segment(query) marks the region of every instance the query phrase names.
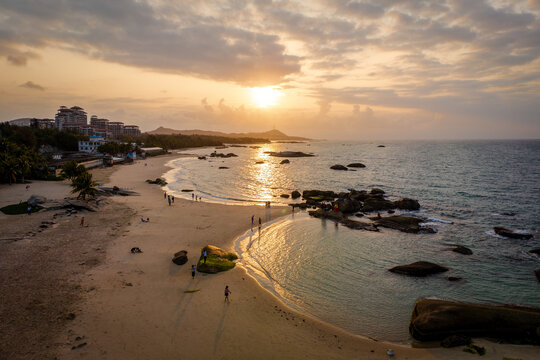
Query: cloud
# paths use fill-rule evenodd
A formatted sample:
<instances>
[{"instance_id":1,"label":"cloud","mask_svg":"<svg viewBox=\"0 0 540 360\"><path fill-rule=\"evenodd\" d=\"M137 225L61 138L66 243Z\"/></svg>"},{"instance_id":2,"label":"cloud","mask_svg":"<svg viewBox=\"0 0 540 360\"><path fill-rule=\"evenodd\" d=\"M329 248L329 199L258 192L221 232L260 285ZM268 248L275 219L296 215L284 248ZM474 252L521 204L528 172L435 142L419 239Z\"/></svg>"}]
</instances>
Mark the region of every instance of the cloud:
<instances>
[{"instance_id":1,"label":"cloud","mask_svg":"<svg viewBox=\"0 0 540 360\"><path fill-rule=\"evenodd\" d=\"M34 90L45 91L45 89L43 86L36 84L31 81L28 81L25 83L18 86L21 87Z\"/></svg>"},{"instance_id":2,"label":"cloud","mask_svg":"<svg viewBox=\"0 0 540 360\"><path fill-rule=\"evenodd\" d=\"M201 104L205 111L212 112L213 112L213 108L212 106L208 104L206 96L205 98L201 100ZM221 102L220 103L221 105Z\"/></svg>"}]
</instances>

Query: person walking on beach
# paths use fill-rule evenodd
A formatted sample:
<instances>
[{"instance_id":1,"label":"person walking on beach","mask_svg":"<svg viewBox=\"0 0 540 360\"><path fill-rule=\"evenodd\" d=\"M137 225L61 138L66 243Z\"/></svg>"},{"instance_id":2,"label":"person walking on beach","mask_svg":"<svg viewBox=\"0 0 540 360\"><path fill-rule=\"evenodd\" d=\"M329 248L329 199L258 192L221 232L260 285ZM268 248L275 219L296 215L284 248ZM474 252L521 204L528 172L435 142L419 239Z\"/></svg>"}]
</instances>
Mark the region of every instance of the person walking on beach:
<instances>
[{"instance_id":1,"label":"person walking on beach","mask_svg":"<svg viewBox=\"0 0 540 360\"><path fill-rule=\"evenodd\" d=\"M207 256L207 253L206 248L203 252L203 260L206 265Z\"/></svg>"},{"instance_id":2,"label":"person walking on beach","mask_svg":"<svg viewBox=\"0 0 540 360\"><path fill-rule=\"evenodd\" d=\"M84 216L81 218L80 225L82 228L84 225L85 218Z\"/></svg>"},{"instance_id":3,"label":"person walking on beach","mask_svg":"<svg viewBox=\"0 0 540 360\"><path fill-rule=\"evenodd\" d=\"M196 278L195 277L196 266L194 265L193 264L191 268L192 272L192 279Z\"/></svg>"},{"instance_id":4,"label":"person walking on beach","mask_svg":"<svg viewBox=\"0 0 540 360\"><path fill-rule=\"evenodd\" d=\"M260 216L258 222L258 228L260 232L262 222Z\"/></svg>"},{"instance_id":5,"label":"person walking on beach","mask_svg":"<svg viewBox=\"0 0 540 360\"><path fill-rule=\"evenodd\" d=\"M173 205L174 203L174 199L175 199L173 195L171 198L172 200Z\"/></svg>"},{"instance_id":6,"label":"person walking on beach","mask_svg":"<svg viewBox=\"0 0 540 360\"><path fill-rule=\"evenodd\" d=\"M252 215L251 220L251 229L253 232L254 220L254 215Z\"/></svg>"},{"instance_id":7,"label":"person walking on beach","mask_svg":"<svg viewBox=\"0 0 540 360\"><path fill-rule=\"evenodd\" d=\"M224 292L225 298L225 302L230 302L229 298L229 294L232 292L229 290L228 284L225 288Z\"/></svg>"},{"instance_id":8,"label":"person walking on beach","mask_svg":"<svg viewBox=\"0 0 540 360\"><path fill-rule=\"evenodd\" d=\"M32 208L29 204L27 208L28 215L31 215Z\"/></svg>"},{"instance_id":9,"label":"person walking on beach","mask_svg":"<svg viewBox=\"0 0 540 360\"><path fill-rule=\"evenodd\" d=\"M164 199L167 199L167 194L165 191L164 195Z\"/></svg>"},{"instance_id":10,"label":"person walking on beach","mask_svg":"<svg viewBox=\"0 0 540 360\"><path fill-rule=\"evenodd\" d=\"M168 197L168 203L170 207L171 205L171 199L169 195Z\"/></svg>"},{"instance_id":11,"label":"person walking on beach","mask_svg":"<svg viewBox=\"0 0 540 360\"><path fill-rule=\"evenodd\" d=\"M192 192L192 201L194 201L194 198L195 196Z\"/></svg>"}]
</instances>

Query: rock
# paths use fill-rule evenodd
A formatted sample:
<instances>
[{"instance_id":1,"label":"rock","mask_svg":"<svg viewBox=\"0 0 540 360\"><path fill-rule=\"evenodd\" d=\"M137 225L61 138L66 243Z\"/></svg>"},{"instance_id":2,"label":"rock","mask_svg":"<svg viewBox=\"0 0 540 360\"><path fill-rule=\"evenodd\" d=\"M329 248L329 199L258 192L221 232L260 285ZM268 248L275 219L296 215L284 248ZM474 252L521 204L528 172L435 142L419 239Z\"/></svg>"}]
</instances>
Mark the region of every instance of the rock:
<instances>
[{"instance_id":1,"label":"rock","mask_svg":"<svg viewBox=\"0 0 540 360\"><path fill-rule=\"evenodd\" d=\"M285 159L281 161L280 164L288 164L291 162L287 159Z\"/></svg>"},{"instance_id":2,"label":"rock","mask_svg":"<svg viewBox=\"0 0 540 360\"><path fill-rule=\"evenodd\" d=\"M517 239L529 239L533 237L533 235L528 233L518 233L503 227L495 227L493 228L495 232L495 233L501 236Z\"/></svg>"},{"instance_id":3,"label":"rock","mask_svg":"<svg viewBox=\"0 0 540 360\"><path fill-rule=\"evenodd\" d=\"M198 159L201 160L206 160L207 159L206 156L199 156Z\"/></svg>"},{"instance_id":4,"label":"rock","mask_svg":"<svg viewBox=\"0 0 540 360\"><path fill-rule=\"evenodd\" d=\"M172 262L178 265L182 265L186 263L188 261L187 252L186 250L181 250L173 255L173 257Z\"/></svg>"},{"instance_id":5,"label":"rock","mask_svg":"<svg viewBox=\"0 0 540 360\"><path fill-rule=\"evenodd\" d=\"M353 189L351 189L349 194L348 197L354 200L360 201L364 201L365 199L369 197L369 196L365 190L358 191Z\"/></svg>"},{"instance_id":6,"label":"rock","mask_svg":"<svg viewBox=\"0 0 540 360\"><path fill-rule=\"evenodd\" d=\"M330 169L337 170L342 170L347 171L348 169L348 168L342 165L338 164L331 166Z\"/></svg>"},{"instance_id":7,"label":"rock","mask_svg":"<svg viewBox=\"0 0 540 360\"><path fill-rule=\"evenodd\" d=\"M395 212L395 210L387 210L387 213L390 214L394 214Z\"/></svg>"},{"instance_id":8,"label":"rock","mask_svg":"<svg viewBox=\"0 0 540 360\"><path fill-rule=\"evenodd\" d=\"M35 207L46 202L48 200L44 197L39 195L31 195L27 201L28 205L34 207Z\"/></svg>"},{"instance_id":9,"label":"rock","mask_svg":"<svg viewBox=\"0 0 540 360\"><path fill-rule=\"evenodd\" d=\"M377 227L370 223L367 223L353 220L349 219L344 219L340 221L341 224L349 228L357 230L362 230L373 231L378 232L379 230Z\"/></svg>"},{"instance_id":10,"label":"rock","mask_svg":"<svg viewBox=\"0 0 540 360\"><path fill-rule=\"evenodd\" d=\"M336 201L337 205L338 203L338 208L341 212L346 213L352 213L357 211L362 207L360 202L358 201L353 200L349 198L341 198Z\"/></svg>"},{"instance_id":11,"label":"rock","mask_svg":"<svg viewBox=\"0 0 540 360\"><path fill-rule=\"evenodd\" d=\"M214 152L210 154L210 157L227 158L234 157L236 157L239 156L233 153L231 153L226 154Z\"/></svg>"},{"instance_id":12,"label":"rock","mask_svg":"<svg viewBox=\"0 0 540 360\"><path fill-rule=\"evenodd\" d=\"M400 265L389 269L389 271L395 273L409 276L413 276L422 277L430 275L448 271L449 269L443 266L429 262L424 261L420 261L411 264L405 265Z\"/></svg>"},{"instance_id":13,"label":"rock","mask_svg":"<svg viewBox=\"0 0 540 360\"><path fill-rule=\"evenodd\" d=\"M157 178L154 180L146 180L147 183L151 184L155 184L163 186L168 184L167 183L163 178Z\"/></svg>"},{"instance_id":14,"label":"rock","mask_svg":"<svg viewBox=\"0 0 540 360\"><path fill-rule=\"evenodd\" d=\"M463 350L465 352L472 353L470 354L475 354L481 356L485 355L486 351L484 347L479 346L472 344L468 344L470 345L465 346Z\"/></svg>"},{"instance_id":15,"label":"rock","mask_svg":"<svg viewBox=\"0 0 540 360\"><path fill-rule=\"evenodd\" d=\"M383 148L386 146L384 145L379 145L376 147Z\"/></svg>"},{"instance_id":16,"label":"rock","mask_svg":"<svg viewBox=\"0 0 540 360\"><path fill-rule=\"evenodd\" d=\"M185 192L192 192L195 190L191 189L183 189L180 191Z\"/></svg>"},{"instance_id":17,"label":"rock","mask_svg":"<svg viewBox=\"0 0 540 360\"><path fill-rule=\"evenodd\" d=\"M332 201L338 196L332 191L310 190L304 190L302 194L302 197L307 200L310 199L316 201Z\"/></svg>"},{"instance_id":18,"label":"rock","mask_svg":"<svg viewBox=\"0 0 540 360\"><path fill-rule=\"evenodd\" d=\"M229 167L221 166L220 165L219 169L229 169Z\"/></svg>"},{"instance_id":19,"label":"rock","mask_svg":"<svg viewBox=\"0 0 540 360\"><path fill-rule=\"evenodd\" d=\"M300 197L301 195L299 191L296 190L291 193L291 197L292 199L296 199Z\"/></svg>"},{"instance_id":20,"label":"rock","mask_svg":"<svg viewBox=\"0 0 540 360\"><path fill-rule=\"evenodd\" d=\"M71 207L78 210L86 210L92 212L98 211L96 210L98 209L94 206L89 204L89 203L78 200L68 199L64 201Z\"/></svg>"},{"instance_id":21,"label":"rock","mask_svg":"<svg viewBox=\"0 0 540 360\"><path fill-rule=\"evenodd\" d=\"M391 201L386 199L382 195L376 194L374 195L368 195L365 199L361 208L363 212L371 212L376 211L391 210L396 207L395 203Z\"/></svg>"},{"instance_id":22,"label":"rock","mask_svg":"<svg viewBox=\"0 0 540 360\"><path fill-rule=\"evenodd\" d=\"M264 164L264 161L256 161L255 164Z\"/></svg>"},{"instance_id":23,"label":"rock","mask_svg":"<svg viewBox=\"0 0 540 360\"><path fill-rule=\"evenodd\" d=\"M409 233L417 233L421 232L426 233L433 233L436 231L428 227L420 226L422 220L417 218L394 215L395 216L383 217L379 218L375 217L369 218L375 221L375 225L393 229Z\"/></svg>"},{"instance_id":24,"label":"rock","mask_svg":"<svg viewBox=\"0 0 540 360\"><path fill-rule=\"evenodd\" d=\"M472 250L471 250L468 248L460 245L456 245L452 250L454 252L456 252L465 255L471 255L473 254Z\"/></svg>"},{"instance_id":25,"label":"rock","mask_svg":"<svg viewBox=\"0 0 540 360\"><path fill-rule=\"evenodd\" d=\"M358 168L365 168L366 166L364 164L360 163L350 163L352 164L348 164L347 167Z\"/></svg>"},{"instance_id":26,"label":"rock","mask_svg":"<svg viewBox=\"0 0 540 360\"><path fill-rule=\"evenodd\" d=\"M452 335L445 338L441 341L441 346L445 348L449 348L454 347L468 345L472 342L471 338L467 336L457 335Z\"/></svg>"},{"instance_id":27,"label":"rock","mask_svg":"<svg viewBox=\"0 0 540 360\"><path fill-rule=\"evenodd\" d=\"M462 280L462 277L454 276L450 276L446 279L448 279L448 281L458 281Z\"/></svg>"},{"instance_id":28,"label":"rock","mask_svg":"<svg viewBox=\"0 0 540 360\"><path fill-rule=\"evenodd\" d=\"M301 152L285 151L281 152L264 152L271 156L278 157L311 157L315 156L314 154Z\"/></svg>"},{"instance_id":29,"label":"rock","mask_svg":"<svg viewBox=\"0 0 540 360\"><path fill-rule=\"evenodd\" d=\"M420 209L420 205L418 201L413 199L405 198L403 198L396 201L395 202L396 207L403 210L418 210Z\"/></svg>"},{"instance_id":30,"label":"rock","mask_svg":"<svg viewBox=\"0 0 540 360\"><path fill-rule=\"evenodd\" d=\"M529 250L529 253L536 254L536 255L540 255L540 248L536 248L536 249Z\"/></svg>"},{"instance_id":31,"label":"rock","mask_svg":"<svg viewBox=\"0 0 540 360\"><path fill-rule=\"evenodd\" d=\"M489 337L505 341L518 342L524 344L540 344L540 333L538 329L540 322L540 309L513 305L507 305L497 306L493 305L471 304L432 299L423 299L416 302L409 326L409 333L417 340L424 341L441 340L449 336L456 335L475 337Z\"/></svg>"},{"instance_id":32,"label":"rock","mask_svg":"<svg viewBox=\"0 0 540 360\"><path fill-rule=\"evenodd\" d=\"M355 216L358 217L364 217L364 214L360 213L356 213Z\"/></svg>"},{"instance_id":33,"label":"rock","mask_svg":"<svg viewBox=\"0 0 540 360\"><path fill-rule=\"evenodd\" d=\"M385 193L382 189L378 188L372 188L370 192L370 194L375 195L379 194L380 195L384 195Z\"/></svg>"},{"instance_id":34,"label":"rock","mask_svg":"<svg viewBox=\"0 0 540 360\"><path fill-rule=\"evenodd\" d=\"M229 252L219 248L211 245L206 245L201 251L201 255L199 261L197 265L197 271L205 273L215 273L229 270L234 268L235 264L233 261L239 257L235 253ZM203 257L203 253L206 249L207 253L207 259L205 264Z\"/></svg>"},{"instance_id":35,"label":"rock","mask_svg":"<svg viewBox=\"0 0 540 360\"><path fill-rule=\"evenodd\" d=\"M535 275L538 281L540 281L540 269L535 269L537 270L534 270Z\"/></svg>"},{"instance_id":36,"label":"rock","mask_svg":"<svg viewBox=\"0 0 540 360\"><path fill-rule=\"evenodd\" d=\"M289 194L281 194L280 197L285 198L289 198Z\"/></svg>"},{"instance_id":37,"label":"rock","mask_svg":"<svg viewBox=\"0 0 540 360\"><path fill-rule=\"evenodd\" d=\"M343 213L339 212L334 212L333 210L329 211L326 211L322 209L316 209L318 210L310 211L308 213L309 215L317 218L321 218L328 219L336 221L341 221L343 218Z\"/></svg>"}]
</instances>

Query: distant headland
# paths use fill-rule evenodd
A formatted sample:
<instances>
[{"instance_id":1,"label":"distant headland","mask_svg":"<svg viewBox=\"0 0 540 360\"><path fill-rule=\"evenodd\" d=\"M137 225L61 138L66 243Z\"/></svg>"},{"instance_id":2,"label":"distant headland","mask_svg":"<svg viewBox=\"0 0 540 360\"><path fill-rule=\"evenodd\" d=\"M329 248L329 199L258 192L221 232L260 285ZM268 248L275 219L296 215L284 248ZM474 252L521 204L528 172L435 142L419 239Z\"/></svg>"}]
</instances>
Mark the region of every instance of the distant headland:
<instances>
[{"instance_id":1,"label":"distant headland","mask_svg":"<svg viewBox=\"0 0 540 360\"><path fill-rule=\"evenodd\" d=\"M236 138L242 138L246 137L251 138L261 138L276 141L310 141L314 139L295 136L289 136L276 129L264 132L233 133L227 133L215 131L197 130L199 129L189 130L179 130L161 127L158 127L157 129L147 132L148 134L159 135L172 135L176 134L189 135L197 135L214 136Z\"/></svg>"}]
</instances>

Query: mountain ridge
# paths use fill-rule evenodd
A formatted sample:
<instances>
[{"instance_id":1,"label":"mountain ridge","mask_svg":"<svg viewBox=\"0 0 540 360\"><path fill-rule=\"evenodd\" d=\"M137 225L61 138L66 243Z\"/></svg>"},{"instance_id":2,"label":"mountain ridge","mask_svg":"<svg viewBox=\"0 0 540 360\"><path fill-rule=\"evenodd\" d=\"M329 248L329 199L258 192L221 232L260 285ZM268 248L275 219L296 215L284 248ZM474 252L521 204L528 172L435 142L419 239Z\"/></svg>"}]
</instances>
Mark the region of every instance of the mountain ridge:
<instances>
[{"instance_id":1,"label":"mountain ridge","mask_svg":"<svg viewBox=\"0 0 540 360\"><path fill-rule=\"evenodd\" d=\"M270 140L280 140L303 141L308 141L312 139L295 136L289 136L278 130L274 129L269 131L263 132L232 133L196 129L188 130L177 130L160 126L154 130L146 132L147 134L162 135L172 135L174 134L191 135L222 136L222 137L239 138L247 137L252 138L262 138Z\"/></svg>"}]
</instances>

